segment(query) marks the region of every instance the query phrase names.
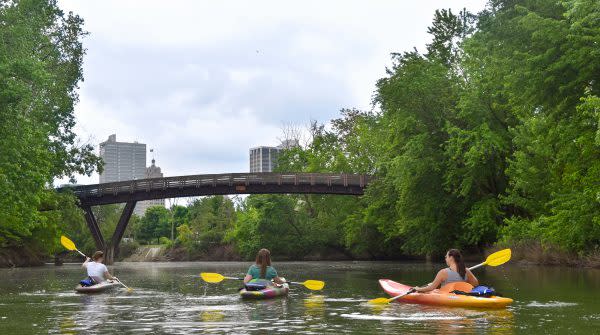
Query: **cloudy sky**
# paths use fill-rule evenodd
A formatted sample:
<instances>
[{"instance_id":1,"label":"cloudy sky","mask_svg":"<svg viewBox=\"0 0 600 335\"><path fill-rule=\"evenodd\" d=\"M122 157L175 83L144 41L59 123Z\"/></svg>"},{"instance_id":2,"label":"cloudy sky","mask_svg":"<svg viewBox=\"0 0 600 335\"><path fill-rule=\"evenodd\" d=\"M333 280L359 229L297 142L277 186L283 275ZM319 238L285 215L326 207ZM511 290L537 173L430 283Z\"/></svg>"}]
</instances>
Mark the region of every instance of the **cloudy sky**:
<instances>
[{"instance_id":1,"label":"cloudy sky","mask_svg":"<svg viewBox=\"0 0 600 335\"><path fill-rule=\"evenodd\" d=\"M457 12L464 7L475 13L484 8L485 0L357 1L341 0L333 1L102 1L60 0L61 9L79 14L85 21L85 28L89 33L84 42L87 52L84 63L84 80L80 90L80 102L76 108L77 124L76 131L82 140L96 145L115 132L119 141L138 141L154 148L157 162L167 176L207 173L248 172L248 149L253 146L277 144L284 124L306 125L311 120L325 122L337 116L341 108L370 109L375 81L385 75L385 67L390 65L390 53L410 50L415 47L422 51L429 38L426 33L436 8L452 8ZM97 183L98 176L77 178L79 183Z\"/></svg>"}]
</instances>

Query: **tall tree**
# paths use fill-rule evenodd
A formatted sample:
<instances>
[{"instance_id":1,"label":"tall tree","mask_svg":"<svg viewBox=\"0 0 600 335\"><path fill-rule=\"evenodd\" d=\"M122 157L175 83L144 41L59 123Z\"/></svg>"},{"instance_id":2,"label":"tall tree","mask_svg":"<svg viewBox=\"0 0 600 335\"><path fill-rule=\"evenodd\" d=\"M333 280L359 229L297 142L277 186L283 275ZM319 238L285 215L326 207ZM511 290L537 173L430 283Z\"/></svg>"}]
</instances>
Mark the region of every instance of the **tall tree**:
<instances>
[{"instance_id":1,"label":"tall tree","mask_svg":"<svg viewBox=\"0 0 600 335\"><path fill-rule=\"evenodd\" d=\"M0 247L20 245L35 238L34 232L52 228L57 224L38 212L42 202L55 195L48 188L56 178L67 176L73 177L75 173L90 174L100 166L100 161L93 153L91 145L80 145L73 131L75 120L73 110L78 98L77 85L83 79L81 67L84 51L81 40L85 33L82 29L83 20L76 15L63 13L58 7L56 1L32 0L16 1L4 1L0 3L0 144L0 224Z\"/></svg>"}]
</instances>

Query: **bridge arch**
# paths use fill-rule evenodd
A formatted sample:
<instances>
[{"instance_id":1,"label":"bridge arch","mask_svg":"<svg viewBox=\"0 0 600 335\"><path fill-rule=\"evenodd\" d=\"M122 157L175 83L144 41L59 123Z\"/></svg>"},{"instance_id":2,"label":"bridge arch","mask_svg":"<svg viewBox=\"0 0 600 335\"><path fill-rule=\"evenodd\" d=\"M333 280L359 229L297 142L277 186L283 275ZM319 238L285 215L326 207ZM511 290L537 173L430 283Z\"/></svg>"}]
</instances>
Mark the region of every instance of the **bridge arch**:
<instances>
[{"instance_id":1,"label":"bridge arch","mask_svg":"<svg viewBox=\"0 0 600 335\"><path fill-rule=\"evenodd\" d=\"M87 185L62 187L58 191L71 190L78 199L80 207L84 210L86 222L95 242L97 249L105 251L105 262L111 265L137 201L157 199L214 195L243 194L315 194L362 195L371 178L367 175L357 174L299 173L233 173L231 174L208 174L144 179ZM114 233L108 243L103 237L92 211L92 206L118 203L126 203Z\"/></svg>"}]
</instances>

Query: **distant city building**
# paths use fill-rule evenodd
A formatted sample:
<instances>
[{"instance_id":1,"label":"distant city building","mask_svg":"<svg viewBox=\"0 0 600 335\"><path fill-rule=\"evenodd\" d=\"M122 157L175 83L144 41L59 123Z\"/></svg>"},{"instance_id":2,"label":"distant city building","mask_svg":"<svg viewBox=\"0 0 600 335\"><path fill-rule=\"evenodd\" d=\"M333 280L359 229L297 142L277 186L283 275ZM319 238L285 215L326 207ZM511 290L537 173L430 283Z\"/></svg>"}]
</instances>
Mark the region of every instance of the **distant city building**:
<instances>
[{"instance_id":1,"label":"distant city building","mask_svg":"<svg viewBox=\"0 0 600 335\"><path fill-rule=\"evenodd\" d=\"M104 160L104 169L100 176L100 183L105 183L159 177L163 176L160 168L155 165L155 161L153 158L151 167L146 168L146 144L135 142L131 143L127 142L116 142L116 134L111 134L107 141L100 143L100 151L99 156ZM142 216L147 208L156 205L160 205L164 206L164 200L152 200L146 201L138 202L134 210L135 214Z\"/></svg>"},{"instance_id":2,"label":"distant city building","mask_svg":"<svg viewBox=\"0 0 600 335\"><path fill-rule=\"evenodd\" d=\"M104 162L104 169L100 176L100 183L104 183L140 179L144 178L146 167L146 144L138 143L116 142L116 134L111 134L107 141L100 143L100 157Z\"/></svg>"},{"instance_id":3,"label":"distant city building","mask_svg":"<svg viewBox=\"0 0 600 335\"><path fill-rule=\"evenodd\" d=\"M140 216L144 215L144 214L149 207L156 206L165 206L165 199L155 199L153 200L141 201L137 203L135 208L134 213ZM147 168L145 173L144 178L158 178L163 177L163 173L161 172L161 168L155 165L155 160L153 157L151 166Z\"/></svg>"},{"instance_id":4,"label":"distant city building","mask_svg":"<svg viewBox=\"0 0 600 335\"><path fill-rule=\"evenodd\" d=\"M284 140L280 145L276 147L262 146L250 148L249 152L250 166L250 172L273 172L277 165L279 155L282 150L291 148L299 145L297 140Z\"/></svg>"}]
</instances>

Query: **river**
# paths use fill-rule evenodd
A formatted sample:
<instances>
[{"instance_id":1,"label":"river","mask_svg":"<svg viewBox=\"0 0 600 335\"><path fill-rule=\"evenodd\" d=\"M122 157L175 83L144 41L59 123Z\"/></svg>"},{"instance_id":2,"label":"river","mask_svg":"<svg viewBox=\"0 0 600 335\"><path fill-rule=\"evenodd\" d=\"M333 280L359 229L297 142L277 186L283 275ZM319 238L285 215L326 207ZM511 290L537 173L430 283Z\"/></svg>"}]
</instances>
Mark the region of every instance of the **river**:
<instances>
[{"instance_id":1,"label":"river","mask_svg":"<svg viewBox=\"0 0 600 335\"><path fill-rule=\"evenodd\" d=\"M227 333L242 334L286 332L292 334L387 333L484 334L531 334L600 333L600 270L569 268L506 265L494 268L478 269L475 273L481 281L494 287L505 296L515 298L514 304L506 310L483 310L433 307L395 303L384 306L372 306L366 303L368 299L385 296L377 282L377 278L388 278L411 284L424 284L431 280L441 264L385 262L287 262L274 264L280 273L290 280L320 279L327 283L324 290L315 294L302 286L292 286L289 297L265 301L241 301L236 293L241 283L231 280L216 284L206 284L199 277L199 272L217 272L231 276L241 276L251 263L227 262L196 262L192 263L119 263L108 268L134 290L128 293L124 288L94 295L75 294L73 288L84 273L78 265L48 266L33 268L0 269L0 334L148 334Z\"/></svg>"}]
</instances>

